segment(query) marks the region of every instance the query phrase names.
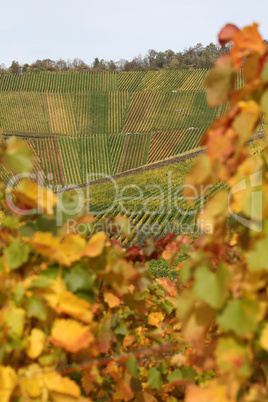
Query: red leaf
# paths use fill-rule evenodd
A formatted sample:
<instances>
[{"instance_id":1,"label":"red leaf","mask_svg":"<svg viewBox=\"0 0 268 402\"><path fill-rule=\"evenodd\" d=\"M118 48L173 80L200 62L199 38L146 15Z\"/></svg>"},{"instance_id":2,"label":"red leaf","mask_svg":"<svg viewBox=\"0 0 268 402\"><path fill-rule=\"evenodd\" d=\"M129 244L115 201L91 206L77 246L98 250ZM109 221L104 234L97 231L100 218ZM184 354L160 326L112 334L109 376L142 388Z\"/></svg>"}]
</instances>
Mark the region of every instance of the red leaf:
<instances>
[{"instance_id":1,"label":"red leaf","mask_svg":"<svg viewBox=\"0 0 268 402\"><path fill-rule=\"evenodd\" d=\"M220 32L218 36L219 44L220 42L221 46L226 46L224 45L231 41L235 33L239 31L239 30L235 25L231 24L226 24L225 26Z\"/></svg>"}]
</instances>

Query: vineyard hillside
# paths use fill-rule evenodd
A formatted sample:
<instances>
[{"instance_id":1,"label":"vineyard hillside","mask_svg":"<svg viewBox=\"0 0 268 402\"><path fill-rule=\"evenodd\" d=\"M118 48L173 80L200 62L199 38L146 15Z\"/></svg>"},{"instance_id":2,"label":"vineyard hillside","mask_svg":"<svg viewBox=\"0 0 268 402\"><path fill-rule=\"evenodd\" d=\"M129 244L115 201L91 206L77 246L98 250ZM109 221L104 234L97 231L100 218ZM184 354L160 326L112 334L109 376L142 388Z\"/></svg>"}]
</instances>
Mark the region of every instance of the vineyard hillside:
<instances>
[{"instance_id":1,"label":"vineyard hillside","mask_svg":"<svg viewBox=\"0 0 268 402\"><path fill-rule=\"evenodd\" d=\"M53 189L85 183L98 179L104 175L112 175L179 155L198 147L203 134L215 118L225 112L226 106L219 108L209 108L206 101L206 96L203 83L210 70L179 70L90 73L64 72L58 73L0 74L0 125L6 136L15 135L25 138L34 155L34 173L32 177L41 185L50 185ZM237 86L242 86L244 79L240 70L237 76ZM7 173L1 168L3 176L7 182Z\"/></svg>"}]
</instances>

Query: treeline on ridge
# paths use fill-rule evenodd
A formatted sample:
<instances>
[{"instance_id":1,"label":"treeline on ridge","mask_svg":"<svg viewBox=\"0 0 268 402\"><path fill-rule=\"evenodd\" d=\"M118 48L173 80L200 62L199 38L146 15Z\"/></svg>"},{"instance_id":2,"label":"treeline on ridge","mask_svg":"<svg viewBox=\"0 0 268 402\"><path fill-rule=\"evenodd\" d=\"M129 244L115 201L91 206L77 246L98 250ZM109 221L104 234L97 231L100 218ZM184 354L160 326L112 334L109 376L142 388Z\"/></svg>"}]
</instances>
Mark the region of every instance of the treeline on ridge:
<instances>
[{"instance_id":1,"label":"treeline on ridge","mask_svg":"<svg viewBox=\"0 0 268 402\"><path fill-rule=\"evenodd\" d=\"M153 49L148 50L147 54L143 56L140 54L131 60L121 59L118 61L111 60L109 61L96 57L92 63L88 64L79 58L63 60L61 58L56 61L49 59L37 60L33 63L20 65L19 62L14 60L8 68L3 64L0 65L0 73L17 74L21 74L33 72L83 71L90 71L94 72L103 71L155 71L165 69L187 69L212 68L216 59L223 54L228 53L230 46L222 47L213 43L204 47L200 42L193 47L186 48L182 51L177 53L170 49L163 51L157 51Z\"/></svg>"}]
</instances>

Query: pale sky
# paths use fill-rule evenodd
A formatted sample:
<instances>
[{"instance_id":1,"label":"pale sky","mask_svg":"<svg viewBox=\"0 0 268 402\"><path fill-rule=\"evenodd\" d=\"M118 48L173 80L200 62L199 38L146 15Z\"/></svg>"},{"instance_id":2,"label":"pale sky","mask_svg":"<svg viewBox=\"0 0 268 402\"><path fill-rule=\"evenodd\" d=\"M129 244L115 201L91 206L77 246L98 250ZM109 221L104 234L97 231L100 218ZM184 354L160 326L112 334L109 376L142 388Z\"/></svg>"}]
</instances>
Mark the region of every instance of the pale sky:
<instances>
[{"instance_id":1,"label":"pale sky","mask_svg":"<svg viewBox=\"0 0 268 402\"><path fill-rule=\"evenodd\" d=\"M176 52L181 51L185 48L200 43L206 45L212 42L216 43L219 30L227 23L233 23L241 27L257 21L260 25L260 31L264 38L268 39L268 0L111 0L18 0L6 1L0 0L1 7L0 38L0 64L3 63L8 67L14 59L22 64L27 62L30 64L37 59L49 58L55 60L80 58L90 65L96 57L107 60L131 59L139 54L145 55L150 48L160 52L170 49Z\"/></svg>"}]
</instances>

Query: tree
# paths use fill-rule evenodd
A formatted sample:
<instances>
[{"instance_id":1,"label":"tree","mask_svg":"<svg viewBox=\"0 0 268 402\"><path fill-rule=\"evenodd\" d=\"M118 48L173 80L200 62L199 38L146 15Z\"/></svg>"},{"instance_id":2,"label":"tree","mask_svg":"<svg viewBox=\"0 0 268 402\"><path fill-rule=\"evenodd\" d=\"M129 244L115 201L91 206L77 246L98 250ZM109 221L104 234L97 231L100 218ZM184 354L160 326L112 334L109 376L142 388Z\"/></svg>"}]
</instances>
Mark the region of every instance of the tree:
<instances>
[{"instance_id":1,"label":"tree","mask_svg":"<svg viewBox=\"0 0 268 402\"><path fill-rule=\"evenodd\" d=\"M99 58L96 57L94 60L93 64L93 68L98 68L100 64Z\"/></svg>"},{"instance_id":2,"label":"tree","mask_svg":"<svg viewBox=\"0 0 268 402\"><path fill-rule=\"evenodd\" d=\"M179 61L175 58L169 63L169 68L174 69L176 69L180 67L180 65Z\"/></svg>"},{"instance_id":3,"label":"tree","mask_svg":"<svg viewBox=\"0 0 268 402\"><path fill-rule=\"evenodd\" d=\"M7 72L7 68L6 68L5 64L1 63L3 64L0 64L0 73L2 74Z\"/></svg>"},{"instance_id":4,"label":"tree","mask_svg":"<svg viewBox=\"0 0 268 402\"><path fill-rule=\"evenodd\" d=\"M22 69L20 65L17 61L12 61L12 63L8 70L8 72L10 72L12 74L21 74Z\"/></svg>"},{"instance_id":5,"label":"tree","mask_svg":"<svg viewBox=\"0 0 268 402\"><path fill-rule=\"evenodd\" d=\"M111 71L117 71L117 67L116 63L112 60L110 60L107 64L107 66L110 72Z\"/></svg>"},{"instance_id":6,"label":"tree","mask_svg":"<svg viewBox=\"0 0 268 402\"><path fill-rule=\"evenodd\" d=\"M66 61L60 58L60 59L56 61L55 66L59 71L66 71L68 70L68 66Z\"/></svg>"}]
</instances>

